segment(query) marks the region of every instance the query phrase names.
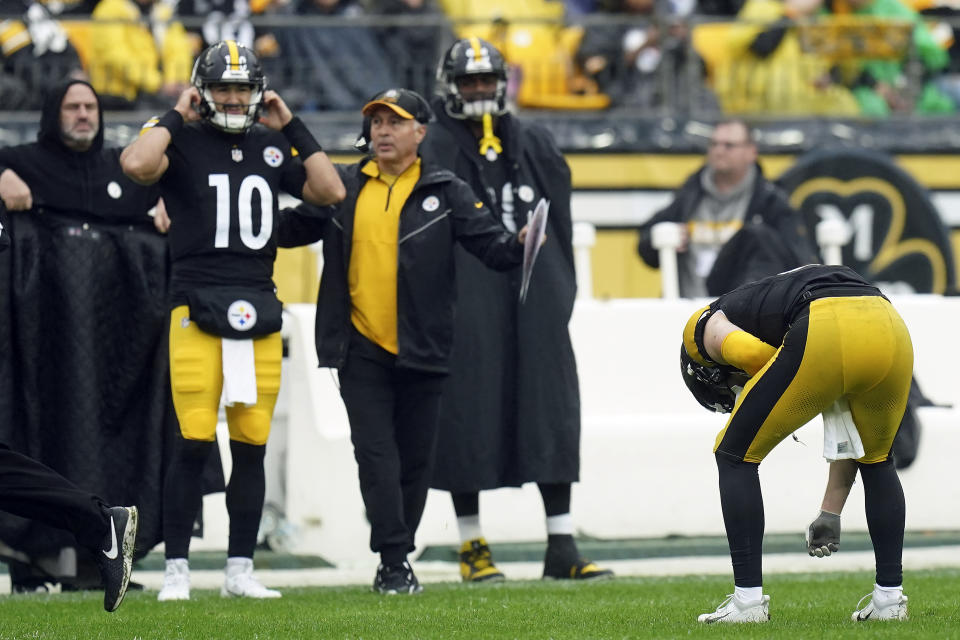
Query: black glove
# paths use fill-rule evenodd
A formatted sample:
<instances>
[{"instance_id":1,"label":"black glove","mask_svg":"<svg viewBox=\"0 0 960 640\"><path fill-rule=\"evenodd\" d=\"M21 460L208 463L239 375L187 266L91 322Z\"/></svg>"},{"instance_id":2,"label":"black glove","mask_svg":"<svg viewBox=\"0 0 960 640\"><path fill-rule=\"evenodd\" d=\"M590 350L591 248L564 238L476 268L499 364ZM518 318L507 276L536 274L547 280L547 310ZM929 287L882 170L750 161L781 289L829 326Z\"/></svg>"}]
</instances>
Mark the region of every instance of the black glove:
<instances>
[{"instance_id":1,"label":"black glove","mask_svg":"<svg viewBox=\"0 0 960 640\"><path fill-rule=\"evenodd\" d=\"M806 538L809 555L819 557L830 556L832 552L838 551L841 531L841 519L840 515L820 510L820 515L807 527Z\"/></svg>"}]
</instances>

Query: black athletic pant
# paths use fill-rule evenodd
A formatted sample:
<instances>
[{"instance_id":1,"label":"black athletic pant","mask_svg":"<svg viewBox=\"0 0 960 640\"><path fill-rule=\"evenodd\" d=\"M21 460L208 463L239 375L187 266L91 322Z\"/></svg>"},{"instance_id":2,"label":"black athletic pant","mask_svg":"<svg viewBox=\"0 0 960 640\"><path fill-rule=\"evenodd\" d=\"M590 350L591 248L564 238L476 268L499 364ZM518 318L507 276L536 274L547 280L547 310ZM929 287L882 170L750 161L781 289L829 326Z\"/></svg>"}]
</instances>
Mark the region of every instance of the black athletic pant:
<instances>
[{"instance_id":1,"label":"black athletic pant","mask_svg":"<svg viewBox=\"0 0 960 640\"><path fill-rule=\"evenodd\" d=\"M72 532L81 546L92 549L98 548L103 542L108 530L108 521L104 509L106 505L96 496L81 489L52 469L39 462L12 450L0 442L0 510Z\"/></svg>"},{"instance_id":2,"label":"black athletic pant","mask_svg":"<svg viewBox=\"0 0 960 640\"><path fill-rule=\"evenodd\" d=\"M395 564L403 561L414 548L414 537L424 509L430 480L437 432L442 385L445 376L397 367L394 356L354 331L345 365L340 371L341 394L348 414L362 497L371 526L370 548L380 554L383 564Z\"/></svg>"}]
</instances>

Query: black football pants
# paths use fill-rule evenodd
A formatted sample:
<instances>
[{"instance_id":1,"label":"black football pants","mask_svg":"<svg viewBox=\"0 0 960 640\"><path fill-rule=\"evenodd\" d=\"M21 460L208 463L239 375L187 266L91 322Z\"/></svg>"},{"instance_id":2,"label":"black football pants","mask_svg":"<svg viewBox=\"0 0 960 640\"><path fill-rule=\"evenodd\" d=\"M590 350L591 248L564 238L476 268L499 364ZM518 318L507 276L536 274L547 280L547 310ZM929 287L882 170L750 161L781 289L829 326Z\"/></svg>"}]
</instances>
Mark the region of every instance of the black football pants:
<instances>
[{"instance_id":1,"label":"black football pants","mask_svg":"<svg viewBox=\"0 0 960 640\"><path fill-rule=\"evenodd\" d=\"M92 549L98 548L103 542L108 529L108 522L104 509L105 505L99 498L81 489L52 469L41 463L15 451L0 442L0 510L72 532L81 546Z\"/></svg>"},{"instance_id":2,"label":"black football pants","mask_svg":"<svg viewBox=\"0 0 960 640\"><path fill-rule=\"evenodd\" d=\"M414 550L414 537L424 509L431 476L438 424L442 385L446 376L397 367L394 356L354 331L345 365L340 371L341 394L348 414L362 497L371 527L370 548L380 554L383 564L394 564L404 561L408 553Z\"/></svg>"}]
</instances>

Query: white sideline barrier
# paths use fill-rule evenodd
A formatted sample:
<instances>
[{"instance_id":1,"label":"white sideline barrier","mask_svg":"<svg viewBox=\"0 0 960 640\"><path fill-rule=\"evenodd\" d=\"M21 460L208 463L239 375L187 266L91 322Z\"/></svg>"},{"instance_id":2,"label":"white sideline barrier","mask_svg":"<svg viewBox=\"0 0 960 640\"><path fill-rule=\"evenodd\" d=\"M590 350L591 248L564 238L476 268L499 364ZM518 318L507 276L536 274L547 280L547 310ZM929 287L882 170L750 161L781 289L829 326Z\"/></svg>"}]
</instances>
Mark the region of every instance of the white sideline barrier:
<instances>
[{"instance_id":1,"label":"white sideline barrier","mask_svg":"<svg viewBox=\"0 0 960 640\"><path fill-rule=\"evenodd\" d=\"M602 538L719 534L723 532L712 446L725 417L704 412L687 393L679 374L678 352L683 322L704 301L639 299L605 301L579 300L570 326L580 373L582 413L581 480L574 488L572 513L579 532ZM283 383L288 397L286 476L286 516L297 529L294 551L321 555L340 566L368 565L372 558L346 415L331 371L317 368L314 347L314 304L289 305L289 360ZM960 410L931 408L920 410L923 433L918 461L901 475L907 499L907 527L913 530L960 529L960 489L949 479L954 451L960 450ZM760 470L765 500L766 524L768 532L801 532L818 509L826 479L826 466L822 458L822 428L819 418L796 432L803 444L787 440L773 451ZM955 335L956 318L960 316L960 299L910 295L893 299L914 335L917 377L925 393L936 402L960 405L960 387L952 367L960 358L960 342ZM481 517L487 538L495 542L543 540L545 535L542 503L534 484L518 489L503 489L481 493ZM416 541L419 549L431 544L454 544L459 540L448 494L431 491ZM845 530L865 530L862 491L856 486L843 515Z\"/></svg>"}]
</instances>

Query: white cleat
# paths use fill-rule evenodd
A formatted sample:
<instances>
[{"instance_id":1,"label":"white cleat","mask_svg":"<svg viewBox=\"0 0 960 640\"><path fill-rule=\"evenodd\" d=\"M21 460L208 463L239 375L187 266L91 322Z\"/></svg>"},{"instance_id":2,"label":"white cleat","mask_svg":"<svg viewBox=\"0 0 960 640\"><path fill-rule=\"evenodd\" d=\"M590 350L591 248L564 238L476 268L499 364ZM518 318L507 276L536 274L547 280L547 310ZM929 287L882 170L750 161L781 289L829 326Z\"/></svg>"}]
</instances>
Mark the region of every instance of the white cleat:
<instances>
[{"instance_id":1,"label":"white cleat","mask_svg":"<svg viewBox=\"0 0 960 640\"><path fill-rule=\"evenodd\" d=\"M188 560L184 558L166 559L163 585L157 597L158 601L190 600L190 577Z\"/></svg>"},{"instance_id":2,"label":"white cleat","mask_svg":"<svg viewBox=\"0 0 960 640\"><path fill-rule=\"evenodd\" d=\"M892 594L875 590L861 598L857 605L857 609L851 616L852 621L883 620L908 620L907 602L909 598L900 591ZM867 598L871 599L865 606L861 606Z\"/></svg>"},{"instance_id":3,"label":"white cleat","mask_svg":"<svg viewBox=\"0 0 960 640\"><path fill-rule=\"evenodd\" d=\"M770 620L769 609L770 595L763 595L759 601L751 603L741 603L732 593L720 604L714 612L698 615L698 622L710 624L715 623L731 623L766 622Z\"/></svg>"},{"instance_id":4,"label":"white cleat","mask_svg":"<svg viewBox=\"0 0 960 640\"><path fill-rule=\"evenodd\" d=\"M282 597L281 592L265 587L253 574L253 560L248 558L228 558L224 583L221 589L221 596L226 598L233 597L242 597L258 599L272 599Z\"/></svg>"}]
</instances>

